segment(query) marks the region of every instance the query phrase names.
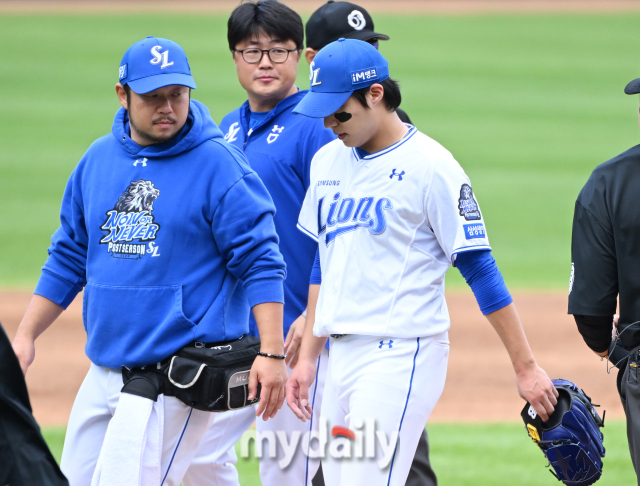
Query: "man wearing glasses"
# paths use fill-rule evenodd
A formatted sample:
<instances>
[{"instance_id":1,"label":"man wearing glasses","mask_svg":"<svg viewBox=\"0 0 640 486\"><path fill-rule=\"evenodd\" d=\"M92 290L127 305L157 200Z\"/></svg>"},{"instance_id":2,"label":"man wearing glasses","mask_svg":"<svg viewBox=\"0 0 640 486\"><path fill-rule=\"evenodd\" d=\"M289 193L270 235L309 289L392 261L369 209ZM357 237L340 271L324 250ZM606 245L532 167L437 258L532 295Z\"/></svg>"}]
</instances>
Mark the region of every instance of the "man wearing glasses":
<instances>
[{"instance_id":1,"label":"man wearing glasses","mask_svg":"<svg viewBox=\"0 0 640 486\"><path fill-rule=\"evenodd\" d=\"M331 130L324 128L322 120L293 115L292 110L306 94L294 85L303 48L304 28L300 15L276 0L261 0L242 3L233 11L228 21L228 41L240 84L246 90L248 99L244 104L224 117L220 125L227 141L244 152L253 170L257 172L267 188L276 206L275 222L281 252L287 266L285 285L284 329L287 364L293 367L297 361L297 352L305 322L309 280L317 247L315 243L296 229L297 219L310 181L310 163L317 150L335 138ZM308 458L306 454L310 431L318 428L317 421L304 424L285 405L275 417L267 422L258 419L256 426L258 435L275 435L276 457L269 458L269 448L265 444L260 462L260 477L264 486L310 485L319 465L319 458ZM208 432L183 482L184 486L234 484L234 444L256 419L252 408L220 415ZM317 392L316 416L319 416L320 396L324 381L324 371L328 357L326 348L319 358L317 384L312 394L312 402ZM290 461L282 446L282 433L295 452ZM257 336L257 326L252 318L250 327ZM314 440L312 449L318 448Z\"/></svg>"}]
</instances>

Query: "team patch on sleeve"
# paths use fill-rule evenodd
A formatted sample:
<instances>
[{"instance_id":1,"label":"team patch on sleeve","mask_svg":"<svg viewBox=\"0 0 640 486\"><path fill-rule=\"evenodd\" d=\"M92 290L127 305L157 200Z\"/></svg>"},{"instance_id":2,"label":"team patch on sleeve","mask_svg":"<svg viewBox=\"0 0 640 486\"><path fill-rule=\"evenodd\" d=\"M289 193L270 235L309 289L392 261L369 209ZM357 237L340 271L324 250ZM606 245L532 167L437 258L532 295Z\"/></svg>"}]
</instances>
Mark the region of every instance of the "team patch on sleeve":
<instances>
[{"instance_id":1,"label":"team patch on sleeve","mask_svg":"<svg viewBox=\"0 0 640 486\"><path fill-rule=\"evenodd\" d=\"M459 215L464 217L466 221L481 220L481 214L477 203L474 197L471 186L467 184L462 184L460 191L460 197L458 200Z\"/></svg>"},{"instance_id":2,"label":"team patch on sleeve","mask_svg":"<svg viewBox=\"0 0 640 486\"><path fill-rule=\"evenodd\" d=\"M486 236L485 226L481 223L474 224L470 224L464 225L463 226L465 233L465 237L468 241L470 239L485 238Z\"/></svg>"}]
</instances>

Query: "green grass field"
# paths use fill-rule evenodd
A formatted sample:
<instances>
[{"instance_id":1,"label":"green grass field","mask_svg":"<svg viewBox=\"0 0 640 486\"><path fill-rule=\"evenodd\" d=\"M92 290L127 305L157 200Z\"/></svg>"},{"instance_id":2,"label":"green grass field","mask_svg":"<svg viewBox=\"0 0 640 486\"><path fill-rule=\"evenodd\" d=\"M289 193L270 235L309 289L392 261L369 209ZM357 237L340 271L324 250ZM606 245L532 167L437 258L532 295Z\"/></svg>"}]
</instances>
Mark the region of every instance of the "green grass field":
<instances>
[{"instance_id":1,"label":"green grass field","mask_svg":"<svg viewBox=\"0 0 640 486\"><path fill-rule=\"evenodd\" d=\"M391 60L391 73L403 84L404 107L418 127L452 151L470 176L482 207L496 258L510 288L566 289L570 266L570 229L574 200L594 166L638 143L637 99L622 94L625 83L640 74L640 55L634 43L640 14L603 15L376 16L376 29L391 35L392 41L380 43L382 52ZM238 84L226 41L226 16L202 15L132 15L0 16L0 41L4 52L0 81L2 115L0 122L0 287L34 288L50 237L57 226L59 206L67 177L92 140L109 131L118 104L114 92L120 58L129 45L149 34L178 40L188 53L198 88L192 96L208 105L216 121L243 102L246 96ZM304 60L300 63L299 87L308 87L308 66ZM464 285L455 271L448 285Z\"/></svg>"},{"instance_id":2,"label":"green grass field","mask_svg":"<svg viewBox=\"0 0 640 486\"><path fill-rule=\"evenodd\" d=\"M574 200L594 166L638 143L637 99L623 95L623 85L640 74L640 54L635 43L640 14L578 15L376 16L376 30L389 34L393 40L380 45L390 62L392 76L402 82L403 106L420 129L447 147L467 171L479 198L497 261L511 289L566 289L570 270L570 231ZM186 48L198 87L192 96L208 105L216 121L245 101L226 43L226 16L209 15L65 15L0 17L0 45L4 46L0 80L0 287L33 289L45 258L50 235L57 227L60 202L66 180L84 151L98 137L109 132L118 103L114 91L120 58L130 44L148 35L171 38ZM433 424L430 428L433 464L442 485L540 485L557 483L544 468L545 460L518 424L480 425ZM607 423L605 473L599 485L633 484L635 480L628 453L623 422ZM256 461L239 461L243 485L258 485ZM45 436L59 459L64 433L63 429L46 429ZM300 64L298 87L308 87L308 67L304 59ZM448 280L448 286L465 286L455 270Z\"/></svg>"},{"instance_id":3,"label":"green grass field","mask_svg":"<svg viewBox=\"0 0 640 486\"><path fill-rule=\"evenodd\" d=\"M513 423L503 424L457 424L437 423L428 426L432 465L438 477L439 485L446 486L539 486L558 484L547 470L544 456L528 437L522 425ZM604 428L606 453L602 478L597 482L598 486L618 486L635 484L635 477L626 445L626 434L625 423L620 421L609 421ZM237 466L240 477L240 483L244 486L260 486L257 458L239 459ZM56 459L60 458L64 436L64 429L45 429L44 435Z\"/></svg>"}]
</instances>

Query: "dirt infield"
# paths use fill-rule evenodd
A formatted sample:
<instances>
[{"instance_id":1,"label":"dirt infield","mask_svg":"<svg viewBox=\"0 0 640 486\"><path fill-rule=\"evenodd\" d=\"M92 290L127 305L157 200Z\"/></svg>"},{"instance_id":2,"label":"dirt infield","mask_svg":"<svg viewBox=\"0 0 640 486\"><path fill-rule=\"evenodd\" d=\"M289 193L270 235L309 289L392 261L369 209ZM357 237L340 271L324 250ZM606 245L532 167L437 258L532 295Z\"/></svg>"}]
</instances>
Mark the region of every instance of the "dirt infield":
<instances>
[{"instance_id":1,"label":"dirt infield","mask_svg":"<svg viewBox=\"0 0 640 486\"><path fill-rule=\"evenodd\" d=\"M517 12L521 13L560 12L613 12L640 11L640 1L636 0L359 0L357 3L372 12L383 12L396 14L417 13L449 14L490 13L504 13ZM179 2L171 0L0 0L0 14L32 14L65 13L77 14L98 13L162 12L181 13L229 13L242 0L183 0ZM288 6L302 13L309 14L326 2L323 0L283 0Z\"/></svg>"},{"instance_id":2,"label":"dirt infield","mask_svg":"<svg viewBox=\"0 0 640 486\"><path fill-rule=\"evenodd\" d=\"M491 421L518 421L523 402L516 394L514 377L507 354L492 328L480 313L471 293L451 293L447 296L452 322L450 334L451 350L447 380L444 392L430 421L468 422ZM572 318L566 315L566 293L542 293L538 294L515 294L514 298L524 324L530 342L539 364L553 377L563 377L576 382L606 410L608 418L622 418L623 413L616 390L615 370L607 376L605 364L589 351L576 330ZM81 316L81 300L79 297L53 326L37 341L35 362L26 376L35 416L42 425L63 425L67 422L75 395L89 367L89 362L84 353L85 336ZM12 339L31 297L28 292L0 292L0 320Z\"/></svg>"}]
</instances>

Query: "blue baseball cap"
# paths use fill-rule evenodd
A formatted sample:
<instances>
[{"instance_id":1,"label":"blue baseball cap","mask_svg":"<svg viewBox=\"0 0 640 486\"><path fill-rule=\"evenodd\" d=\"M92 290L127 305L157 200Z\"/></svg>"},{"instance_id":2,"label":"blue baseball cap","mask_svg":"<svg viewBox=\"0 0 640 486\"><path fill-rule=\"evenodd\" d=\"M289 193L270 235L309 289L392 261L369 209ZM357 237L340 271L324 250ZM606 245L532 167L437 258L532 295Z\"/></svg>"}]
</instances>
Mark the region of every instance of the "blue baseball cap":
<instances>
[{"instance_id":1,"label":"blue baseball cap","mask_svg":"<svg viewBox=\"0 0 640 486\"><path fill-rule=\"evenodd\" d=\"M300 114L314 118L323 118L334 113L344 104L354 91L382 82L389 77L388 61L370 44L361 40L341 38L329 44L319 51L311 65L311 82L310 91L293 110L293 114Z\"/></svg>"},{"instance_id":2,"label":"blue baseball cap","mask_svg":"<svg viewBox=\"0 0 640 486\"><path fill-rule=\"evenodd\" d=\"M150 36L131 46L124 54L119 69L119 82L123 85L128 84L135 93L144 94L169 85L182 85L195 89L196 85L191 75L190 67L185 53L181 46L170 40Z\"/></svg>"}]
</instances>

